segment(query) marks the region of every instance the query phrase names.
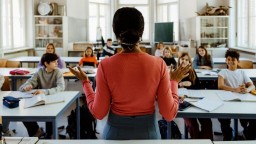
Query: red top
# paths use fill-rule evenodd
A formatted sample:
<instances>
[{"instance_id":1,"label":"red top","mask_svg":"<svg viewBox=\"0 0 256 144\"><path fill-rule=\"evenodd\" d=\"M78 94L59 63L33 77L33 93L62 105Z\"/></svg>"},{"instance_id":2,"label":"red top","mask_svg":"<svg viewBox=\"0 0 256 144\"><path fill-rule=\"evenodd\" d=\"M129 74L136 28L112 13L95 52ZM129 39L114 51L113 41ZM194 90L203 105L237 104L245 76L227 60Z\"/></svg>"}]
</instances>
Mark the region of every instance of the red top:
<instances>
[{"instance_id":1,"label":"red top","mask_svg":"<svg viewBox=\"0 0 256 144\"><path fill-rule=\"evenodd\" d=\"M97 60L95 56L91 57L85 57L81 58L81 59L79 63L79 65L82 65L84 61L85 62L92 62L96 65L97 64Z\"/></svg>"},{"instance_id":2,"label":"red top","mask_svg":"<svg viewBox=\"0 0 256 144\"><path fill-rule=\"evenodd\" d=\"M164 61L160 58L143 53L120 53L110 57L102 60L98 67L96 79L96 95L93 91L91 85L88 81L83 81L83 86L87 99L88 106L91 112L95 118L99 119L103 119L107 115L110 108L113 113L118 115L125 116L133 116L150 114L154 113L155 109L155 102L157 98L157 100L160 113L166 120L170 121L175 118L178 110L178 98L177 93L178 89L178 85L176 81L170 81L169 74Z\"/></svg>"}]
</instances>

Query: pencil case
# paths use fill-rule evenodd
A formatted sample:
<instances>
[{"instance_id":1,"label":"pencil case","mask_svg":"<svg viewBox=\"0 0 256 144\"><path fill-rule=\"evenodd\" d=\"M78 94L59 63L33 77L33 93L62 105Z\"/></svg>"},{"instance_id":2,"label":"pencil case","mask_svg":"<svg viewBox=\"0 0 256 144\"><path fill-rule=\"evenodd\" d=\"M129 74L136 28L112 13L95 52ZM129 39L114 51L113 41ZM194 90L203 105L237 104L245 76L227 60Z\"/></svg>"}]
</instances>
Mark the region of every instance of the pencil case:
<instances>
[{"instance_id":1,"label":"pencil case","mask_svg":"<svg viewBox=\"0 0 256 144\"><path fill-rule=\"evenodd\" d=\"M14 97L10 96L7 96L3 98L3 105L4 105L9 108L14 108L19 107L19 102L20 100Z\"/></svg>"}]
</instances>

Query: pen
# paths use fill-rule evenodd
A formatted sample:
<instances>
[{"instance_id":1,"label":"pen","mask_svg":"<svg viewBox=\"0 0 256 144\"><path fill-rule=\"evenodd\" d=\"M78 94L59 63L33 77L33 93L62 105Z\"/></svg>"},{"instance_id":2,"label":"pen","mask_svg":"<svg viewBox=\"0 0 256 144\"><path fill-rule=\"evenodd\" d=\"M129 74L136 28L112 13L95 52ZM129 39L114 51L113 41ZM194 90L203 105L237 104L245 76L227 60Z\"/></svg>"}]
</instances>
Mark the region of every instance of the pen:
<instances>
[{"instance_id":1,"label":"pen","mask_svg":"<svg viewBox=\"0 0 256 144\"><path fill-rule=\"evenodd\" d=\"M196 99L204 99L201 97L193 97L186 95L184 95L185 98Z\"/></svg>"}]
</instances>

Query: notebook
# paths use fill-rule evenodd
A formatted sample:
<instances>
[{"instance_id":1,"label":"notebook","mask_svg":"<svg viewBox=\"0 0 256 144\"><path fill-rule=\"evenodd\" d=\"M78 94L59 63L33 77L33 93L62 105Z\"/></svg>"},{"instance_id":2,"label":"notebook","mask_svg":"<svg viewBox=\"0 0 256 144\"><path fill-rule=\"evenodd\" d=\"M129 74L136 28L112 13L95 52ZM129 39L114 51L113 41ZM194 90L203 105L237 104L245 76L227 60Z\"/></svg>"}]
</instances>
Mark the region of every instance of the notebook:
<instances>
[{"instance_id":1,"label":"notebook","mask_svg":"<svg viewBox=\"0 0 256 144\"><path fill-rule=\"evenodd\" d=\"M35 96L34 96L30 98L25 99L24 106L24 108L34 107L35 106L49 104L63 102L65 101L64 96L53 94L55 95L47 95L47 96L44 94L40 94Z\"/></svg>"},{"instance_id":2,"label":"notebook","mask_svg":"<svg viewBox=\"0 0 256 144\"><path fill-rule=\"evenodd\" d=\"M220 98L221 99L225 101L245 101L252 102L256 102L256 96L253 95L249 93L244 94L240 93L233 92L221 90L217 92L217 94Z\"/></svg>"},{"instance_id":3,"label":"notebook","mask_svg":"<svg viewBox=\"0 0 256 144\"><path fill-rule=\"evenodd\" d=\"M203 99L196 102L190 102L193 106L197 107L206 111L210 112L218 108L223 105L223 102L221 100L215 99L214 100L206 97L207 98L203 98Z\"/></svg>"},{"instance_id":4,"label":"notebook","mask_svg":"<svg viewBox=\"0 0 256 144\"><path fill-rule=\"evenodd\" d=\"M179 88L178 91L178 95L181 96L185 96L185 98L196 99L201 99L205 97L202 92L201 90L189 90L185 88Z\"/></svg>"},{"instance_id":5,"label":"notebook","mask_svg":"<svg viewBox=\"0 0 256 144\"><path fill-rule=\"evenodd\" d=\"M25 98L30 98L34 96L33 93L34 91L23 92L17 91L13 91L7 95L10 96L20 99Z\"/></svg>"}]
</instances>

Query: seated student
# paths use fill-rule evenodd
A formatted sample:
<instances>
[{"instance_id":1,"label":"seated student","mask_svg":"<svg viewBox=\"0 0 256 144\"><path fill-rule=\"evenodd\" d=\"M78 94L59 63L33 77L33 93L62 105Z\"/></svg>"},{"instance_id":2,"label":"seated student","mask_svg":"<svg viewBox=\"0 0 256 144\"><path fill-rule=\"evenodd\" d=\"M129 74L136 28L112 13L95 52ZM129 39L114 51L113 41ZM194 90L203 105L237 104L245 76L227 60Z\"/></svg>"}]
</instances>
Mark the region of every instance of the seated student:
<instances>
[{"instance_id":1,"label":"seated student","mask_svg":"<svg viewBox=\"0 0 256 144\"><path fill-rule=\"evenodd\" d=\"M46 53L51 53L56 54L55 51L56 51L55 47L53 43L48 43L46 47ZM63 61L58 55L58 68L60 68L61 69L66 67L66 65L65 61ZM38 67L42 67L45 65L40 61L38 65Z\"/></svg>"},{"instance_id":2,"label":"seated student","mask_svg":"<svg viewBox=\"0 0 256 144\"><path fill-rule=\"evenodd\" d=\"M58 57L56 54L50 53L46 53L42 56L41 61L44 66L45 67L40 68L37 72L33 74L33 76L29 79L24 84L20 86L19 90L22 91L29 91L33 89L37 88L40 89L34 92L35 95L43 93L47 95L54 94L61 91L64 91L65 87L64 79L62 73L58 67ZM27 129L28 133L30 137L34 136L35 137L39 137L43 135L43 132L36 122L23 122L23 123ZM46 122L46 138L50 138L52 134L52 123L50 122Z\"/></svg>"},{"instance_id":3,"label":"seated student","mask_svg":"<svg viewBox=\"0 0 256 144\"><path fill-rule=\"evenodd\" d=\"M167 66L171 66L172 65L174 69L176 67L177 63L173 56L172 55L172 51L170 47L166 47L163 52L163 59L165 62Z\"/></svg>"},{"instance_id":4,"label":"seated student","mask_svg":"<svg viewBox=\"0 0 256 144\"><path fill-rule=\"evenodd\" d=\"M83 67L84 66L90 66L97 67L97 63L98 63L96 58L93 53L93 49L91 47L87 47L84 53L84 57L82 58L81 59L79 63L79 66Z\"/></svg>"},{"instance_id":5,"label":"seated student","mask_svg":"<svg viewBox=\"0 0 256 144\"><path fill-rule=\"evenodd\" d=\"M233 50L227 50L225 56L228 69L225 69L221 70L218 74L218 88L224 90L240 93L247 93L255 89L255 87L250 79L243 70L239 69L238 70L239 56L240 56L238 52ZM243 133L243 134L247 140L254 140L256 137L255 133L256 131L256 120L254 119L240 119L241 126L244 128ZM230 127L231 121L230 119L219 119L220 125L221 123L221 128L223 135L223 140L232 140L232 128Z\"/></svg>"},{"instance_id":6,"label":"seated student","mask_svg":"<svg viewBox=\"0 0 256 144\"><path fill-rule=\"evenodd\" d=\"M189 134L190 132L191 139L209 139L213 140L212 125L211 119L207 118L184 118L185 124L188 129ZM180 88L183 87L189 89L200 89L200 86L199 81L194 69L191 69L189 72L189 76L182 79L178 84ZM193 64L192 63L191 59L188 53L182 52L178 60L178 66L185 67L189 64ZM200 129L199 126L198 122L200 123L201 127Z\"/></svg>"},{"instance_id":7,"label":"seated student","mask_svg":"<svg viewBox=\"0 0 256 144\"><path fill-rule=\"evenodd\" d=\"M155 56L160 57L164 56L163 55L164 46L163 42L159 42L157 45L157 48L155 52Z\"/></svg>"},{"instance_id":8,"label":"seated student","mask_svg":"<svg viewBox=\"0 0 256 144\"><path fill-rule=\"evenodd\" d=\"M194 58L193 63L194 69L207 69L209 70L213 68L213 61L211 55L208 55L207 50L205 47L201 46L199 46L198 50L197 48L197 53L195 57Z\"/></svg>"},{"instance_id":9,"label":"seated student","mask_svg":"<svg viewBox=\"0 0 256 144\"><path fill-rule=\"evenodd\" d=\"M107 44L103 47L103 51L102 56L105 57L109 57L114 55L115 53L116 55L117 50L114 48L112 48L112 39L110 38L108 39L107 40Z\"/></svg>"}]
</instances>

